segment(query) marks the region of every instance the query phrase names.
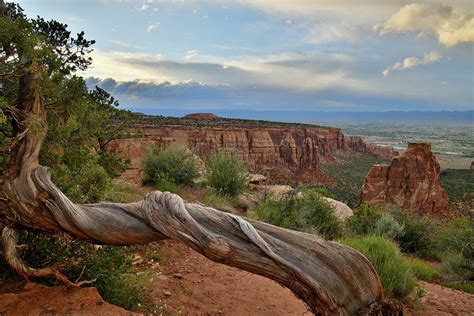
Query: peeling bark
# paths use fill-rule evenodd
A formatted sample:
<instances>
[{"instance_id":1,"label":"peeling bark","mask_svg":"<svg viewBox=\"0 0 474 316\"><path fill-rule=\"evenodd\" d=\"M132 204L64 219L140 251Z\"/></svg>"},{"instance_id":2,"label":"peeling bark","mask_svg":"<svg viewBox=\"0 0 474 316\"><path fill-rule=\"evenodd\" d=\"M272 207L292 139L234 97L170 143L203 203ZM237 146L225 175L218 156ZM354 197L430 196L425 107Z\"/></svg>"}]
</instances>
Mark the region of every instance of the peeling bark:
<instances>
[{"instance_id":1,"label":"peeling bark","mask_svg":"<svg viewBox=\"0 0 474 316\"><path fill-rule=\"evenodd\" d=\"M126 204L108 203L81 205L72 203L51 181L47 168L39 165L38 156L47 131L44 109L34 73L30 71L20 81L19 111L21 119L15 127L15 138L11 146L12 150L7 170L1 178L0 221L6 227L6 234L12 234L11 229L25 227L54 232L65 232L77 238L100 244L117 245L143 244L164 239L179 240L211 260L258 274L271 279L290 289L295 295L305 302L314 313L320 315L351 315L372 303L383 299L383 291L377 274L367 259L355 250L314 235L288 230L223 212L198 204L184 202L179 196L166 192L153 191L141 201Z\"/></svg>"}]
</instances>

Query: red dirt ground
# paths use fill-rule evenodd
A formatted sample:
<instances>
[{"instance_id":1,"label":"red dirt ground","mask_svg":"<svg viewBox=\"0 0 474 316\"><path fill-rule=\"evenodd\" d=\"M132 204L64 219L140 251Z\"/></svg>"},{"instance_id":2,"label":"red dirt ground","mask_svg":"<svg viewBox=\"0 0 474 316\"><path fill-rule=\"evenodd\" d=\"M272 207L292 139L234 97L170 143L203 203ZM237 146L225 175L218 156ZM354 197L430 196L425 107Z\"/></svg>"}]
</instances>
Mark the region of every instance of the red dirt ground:
<instances>
[{"instance_id":1,"label":"red dirt ground","mask_svg":"<svg viewBox=\"0 0 474 316\"><path fill-rule=\"evenodd\" d=\"M76 316L89 315L110 316L115 315L126 316L139 315L108 303L103 300L95 288L88 288L68 289L62 286L54 287L49 287L33 283L20 282L18 283L0 286L0 316L35 315L61 315Z\"/></svg>"},{"instance_id":2,"label":"red dirt ground","mask_svg":"<svg viewBox=\"0 0 474 316\"><path fill-rule=\"evenodd\" d=\"M162 268L162 274L152 285L153 291L152 296L160 296L162 303L166 303L169 311L180 311L187 315L274 315L311 315L304 304L293 295L289 290L270 280L263 277L217 263L211 261L187 247L177 242L169 241L165 245L171 250L168 263Z\"/></svg>"},{"instance_id":3,"label":"red dirt ground","mask_svg":"<svg viewBox=\"0 0 474 316\"><path fill-rule=\"evenodd\" d=\"M161 245L170 250L166 260L159 265L155 263L150 266L144 262L140 268L148 268L154 275L154 280L150 286L151 297L158 299L164 307L165 314L202 315L311 315L303 303L296 298L289 290L268 279L230 267L212 262L184 245L168 240ZM68 289L61 287L50 288L30 283L10 285L6 284L0 285L0 315L136 315L104 302L94 288ZM470 315L474 315L474 295L446 288L435 284L419 282L426 291L418 310L406 309L406 315Z\"/></svg>"}]
</instances>

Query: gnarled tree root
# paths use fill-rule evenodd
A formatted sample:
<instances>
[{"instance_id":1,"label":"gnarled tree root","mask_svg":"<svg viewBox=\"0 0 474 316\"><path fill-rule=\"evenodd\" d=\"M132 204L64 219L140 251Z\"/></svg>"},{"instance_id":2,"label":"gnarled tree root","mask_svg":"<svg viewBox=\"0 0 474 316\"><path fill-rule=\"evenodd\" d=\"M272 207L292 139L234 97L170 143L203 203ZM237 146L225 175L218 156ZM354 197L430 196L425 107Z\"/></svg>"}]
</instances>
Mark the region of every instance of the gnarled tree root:
<instances>
[{"instance_id":1,"label":"gnarled tree root","mask_svg":"<svg viewBox=\"0 0 474 316\"><path fill-rule=\"evenodd\" d=\"M91 280L87 280L72 282L60 272L60 267L53 267L38 269L32 268L27 266L20 257L17 250L18 248L18 234L16 230L8 227L4 227L2 233L2 242L5 260L12 269L13 270L27 279L41 277L54 277L63 284L69 287L79 287L86 284L94 283L97 279Z\"/></svg>"}]
</instances>

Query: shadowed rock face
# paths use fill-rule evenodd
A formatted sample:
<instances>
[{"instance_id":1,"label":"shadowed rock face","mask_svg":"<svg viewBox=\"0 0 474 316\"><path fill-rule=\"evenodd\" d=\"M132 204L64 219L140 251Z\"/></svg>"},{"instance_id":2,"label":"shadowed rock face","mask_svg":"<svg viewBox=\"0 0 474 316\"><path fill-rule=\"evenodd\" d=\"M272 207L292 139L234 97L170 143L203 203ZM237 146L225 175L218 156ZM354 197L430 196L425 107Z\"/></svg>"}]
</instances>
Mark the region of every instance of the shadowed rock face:
<instances>
[{"instance_id":1,"label":"shadowed rock face","mask_svg":"<svg viewBox=\"0 0 474 316\"><path fill-rule=\"evenodd\" d=\"M250 171L267 174L270 183L302 182L309 183L329 183L333 181L320 170L320 161L333 162L335 159L330 152L337 150L357 152L379 156L379 152L374 149L379 147L366 145L362 139L348 147L344 134L338 128L322 127L307 128L291 127L261 127L255 128L241 127L222 127L216 122L215 126L200 127L196 126L172 126L142 125L140 138L122 139L111 142L108 148L111 151L118 152L131 159L131 170L127 173L132 176L137 175L140 167L140 162L150 144L162 147L173 146L180 146L189 148L203 159L215 152L221 150L227 150L235 152L247 165ZM388 154L384 152L380 157L385 158Z\"/></svg>"},{"instance_id":2,"label":"shadowed rock face","mask_svg":"<svg viewBox=\"0 0 474 316\"><path fill-rule=\"evenodd\" d=\"M440 181L440 167L436 159L431 150L431 145L426 143L410 143L406 151L393 159L390 166L384 165L374 165L367 175L361 194L361 201L366 202L370 205L380 205L390 203L395 203L407 209L422 213L436 213L446 209L448 205L448 197L446 192L442 187Z\"/></svg>"},{"instance_id":3,"label":"shadowed rock face","mask_svg":"<svg viewBox=\"0 0 474 316\"><path fill-rule=\"evenodd\" d=\"M398 153L393 148L389 147L384 147L378 146L371 144L366 143L361 137L357 136L351 136L345 138L346 143L349 148L354 151L359 153L376 156L377 157L388 160L394 158Z\"/></svg>"}]
</instances>

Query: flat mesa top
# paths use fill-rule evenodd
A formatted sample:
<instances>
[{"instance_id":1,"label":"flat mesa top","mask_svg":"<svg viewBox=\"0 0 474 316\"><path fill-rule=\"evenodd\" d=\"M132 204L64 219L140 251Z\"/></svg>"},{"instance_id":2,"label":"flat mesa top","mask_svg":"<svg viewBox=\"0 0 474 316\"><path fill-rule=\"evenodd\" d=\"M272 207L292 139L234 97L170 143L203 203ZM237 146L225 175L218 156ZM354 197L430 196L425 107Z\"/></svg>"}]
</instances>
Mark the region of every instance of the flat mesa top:
<instances>
[{"instance_id":1,"label":"flat mesa top","mask_svg":"<svg viewBox=\"0 0 474 316\"><path fill-rule=\"evenodd\" d=\"M280 122L260 120L226 118L224 118L212 115L212 117L197 113L196 115L187 115L183 117L155 116L140 114L136 114L140 116L140 125L161 126L178 126L201 127L226 128L245 128L249 129L260 128L323 128L328 127L314 124L304 123L284 122Z\"/></svg>"}]
</instances>

